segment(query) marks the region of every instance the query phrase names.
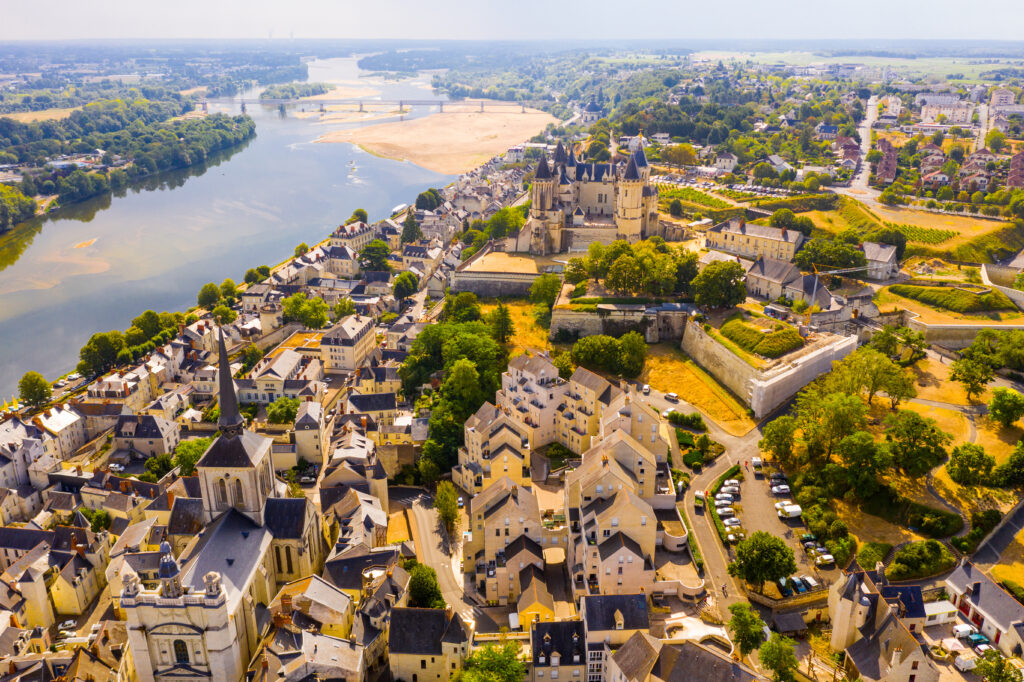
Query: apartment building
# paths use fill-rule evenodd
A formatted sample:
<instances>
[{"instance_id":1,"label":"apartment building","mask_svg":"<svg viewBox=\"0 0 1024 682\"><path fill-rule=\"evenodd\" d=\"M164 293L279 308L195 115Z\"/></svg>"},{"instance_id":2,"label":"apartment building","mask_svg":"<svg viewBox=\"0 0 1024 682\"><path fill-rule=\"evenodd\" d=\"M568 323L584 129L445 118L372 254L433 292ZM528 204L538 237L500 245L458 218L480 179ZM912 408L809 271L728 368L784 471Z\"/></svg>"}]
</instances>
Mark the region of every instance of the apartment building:
<instances>
[{"instance_id":1,"label":"apartment building","mask_svg":"<svg viewBox=\"0 0 1024 682\"><path fill-rule=\"evenodd\" d=\"M601 416L605 408L621 391L602 377L580 366L569 379L569 386L556 412L556 429L558 442L575 453L582 453L590 448L592 438L599 433Z\"/></svg>"},{"instance_id":2,"label":"apartment building","mask_svg":"<svg viewBox=\"0 0 1024 682\"><path fill-rule=\"evenodd\" d=\"M804 235L798 231L759 225L747 224L744 218L732 218L709 229L705 234L706 247L749 258L762 256L787 261L791 260L804 242Z\"/></svg>"},{"instance_id":3,"label":"apartment building","mask_svg":"<svg viewBox=\"0 0 1024 682\"><path fill-rule=\"evenodd\" d=\"M502 376L502 388L496 393L496 402L499 408L504 409L526 436L532 449L538 448L559 440L556 416L558 409L565 401L565 397L570 389L570 383L560 377L557 369L545 355L522 354L510 359L507 370Z\"/></svg>"},{"instance_id":4,"label":"apartment building","mask_svg":"<svg viewBox=\"0 0 1024 682\"><path fill-rule=\"evenodd\" d=\"M472 494L476 494L487 489L496 481L506 476L520 486L530 486L530 452L528 438L505 412L490 403L486 403L466 422L464 444L458 452L459 463L452 471L453 482Z\"/></svg>"},{"instance_id":5,"label":"apartment building","mask_svg":"<svg viewBox=\"0 0 1024 682\"><path fill-rule=\"evenodd\" d=\"M356 314L345 317L324 334L320 344L321 358L324 370L327 374L350 372L363 365L376 344L373 318Z\"/></svg>"}]
</instances>

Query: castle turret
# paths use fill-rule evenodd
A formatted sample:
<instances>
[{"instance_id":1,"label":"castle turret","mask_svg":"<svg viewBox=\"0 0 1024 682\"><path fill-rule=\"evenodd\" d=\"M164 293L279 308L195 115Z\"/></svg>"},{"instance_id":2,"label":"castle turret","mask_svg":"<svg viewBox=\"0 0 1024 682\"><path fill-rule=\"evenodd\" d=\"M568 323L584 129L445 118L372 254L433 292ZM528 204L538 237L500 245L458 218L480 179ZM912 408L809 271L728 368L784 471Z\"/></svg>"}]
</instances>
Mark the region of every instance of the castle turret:
<instances>
[{"instance_id":1,"label":"castle turret","mask_svg":"<svg viewBox=\"0 0 1024 682\"><path fill-rule=\"evenodd\" d=\"M644 182L640 175L636 162L635 155L631 155L622 176L618 181L616 203L616 225L617 239L622 239L632 243L640 241L642 237L643 219L643 192Z\"/></svg>"},{"instance_id":2,"label":"castle turret","mask_svg":"<svg viewBox=\"0 0 1024 682\"><path fill-rule=\"evenodd\" d=\"M560 210L559 186L560 174L557 167L554 172L549 165L546 157L542 157L536 171L531 190L531 203L528 221L522 232L529 237L528 251L534 254L543 255L561 250L561 228L564 223L564 216Z\"/></svg>"}]
</instances>

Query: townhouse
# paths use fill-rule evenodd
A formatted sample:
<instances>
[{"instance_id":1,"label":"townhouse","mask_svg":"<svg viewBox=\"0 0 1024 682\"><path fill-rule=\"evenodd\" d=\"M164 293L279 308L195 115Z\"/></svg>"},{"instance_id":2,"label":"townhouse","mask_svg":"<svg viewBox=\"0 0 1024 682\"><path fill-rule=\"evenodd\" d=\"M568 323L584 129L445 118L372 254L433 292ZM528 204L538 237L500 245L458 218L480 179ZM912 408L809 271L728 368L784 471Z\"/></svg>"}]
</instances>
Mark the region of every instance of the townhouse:
<instances>
[{"instance_id":1,"label":"townhouse","mask_svg":"<svg viewBox=\"0 0 1024 682\"><path fill-rule=\"evenodd\" d=\"M486 490L498 480L506 476L519 486L530 486L530 451L528 437L503 410L485 402L466 422L464 444L458 451L459 464L452 469L452 480L464 490L473 494Z\"/></svg>"},{"instance_id":2,"label":"townhouse","mask_svg":"<svg viewBox=\"0 0 1024 682\"><path fill-rule=\"evenodd\" d=\"M363 365L376 345L373 318L357 314L345 317L324 333L320 346L322 363L325 373L332 374L350 372Z\"/></svg>"},{"instance_id":3,"label":"townhouse","mask_svg":"<svg viewBox=\"0 0 1024 682\"><path fill-rule=\"evenodd\" d=\"M784 261L791 261L805 240L803 234L798 231L759 225L747 224L744 218L732 218L709 229L704 235L707 248L723 251L731 254L750 258L764 256Z\"/></svg>"}]
</instances>

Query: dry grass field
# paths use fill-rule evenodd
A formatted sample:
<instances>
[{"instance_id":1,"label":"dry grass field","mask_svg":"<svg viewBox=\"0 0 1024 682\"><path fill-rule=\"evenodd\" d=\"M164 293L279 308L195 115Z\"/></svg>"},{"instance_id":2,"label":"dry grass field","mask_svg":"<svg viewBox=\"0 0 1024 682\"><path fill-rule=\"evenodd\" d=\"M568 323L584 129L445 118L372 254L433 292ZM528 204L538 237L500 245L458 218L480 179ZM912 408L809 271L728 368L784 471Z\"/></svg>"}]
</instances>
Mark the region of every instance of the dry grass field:
<instances>
[{"instance_id":1,"label":"dry grass field","mask_svg":"<svg viewBox=\"0 0 1024 682\"><path fill-rule=\"evenodd\" d=\"M1014 542L1010 544L1000 557L999 563L991 568L991 572L996 579L1003 581L1008 580L1024 586L1024 531L1020 531L1014 538Z\"/></svg>"},{"instance_id":2,"label":"dry grass field","mask_svg":"<svg viewBox=\"0 0 1024 682\"><path fill-rule=\"evenodd\" d=\"M553 345L548 338L548 331L536 323L533 316L533 305L527 301L509 301L504 303L508 307L515 331L510 342L510 355L514 356L529 351L534 352L538 351L551 350ZM485 302L481 304L481 309L484 315L490 312L497 306L497 302Z\"/></svg>"},{"instance_id":3,"label":"dry grass field","mask_svg":"<svg viewBox=\"0 0 1024 682\"><path fill-rule=\"evenodd\" d=\"M21 123L30 123L51 120L62 120L68 118L73 112L78 110L79 107L71 108L55 108L36 111L10 113L6 114L0 114L0 118L4 117L9 118Z\"/></svg>"},{"instance_id":4,"label":"dry grass field","mask_svg":"<svg viewBox=\"0 0 1024 682\"><path fill-rule=\"evenodd\" d=\"M966 394L960 384L949 380L950 365L931 358L923 358L911 367L917 377L916 386L918 393L917 398L957 405L969 405ZM990 392L986 389L985 393L979 398L977 402L987 402Z\"/></svg>"},{"instance_id":5,"label":"dry grass field","mask_svg":"<svg viewBox=\"0 0 1024 682\"><path fill-rule=\"evenodd\" d=\"M953 238L941 244L942 249L951 248L984 234L1007 227L1008 223L959 215L950 215L916 210L907 208L874 206L871 211L884 221L893 223L915 225L926 228L945 230L952 230L957 233Z\"/></svg>"},{"instance_id":6,"label":"dry grass field","mask_svg":"<svg viewBox=\"0 0 1024 682\"><path fill-rule=\"evenodd\" d=\"M854 535L860 543L869 542L885 542L895 545L903 542L924 539L920 535L884 520L879 517L864 513L857 507L838 498L833 504L838 517L846 523L850 533Z\"/></svg>"},{"instance_id":7,"label":"dry grass field","mask_svg":"<svg viewBox=\"0 0 1024 682\"><path fill-rule=\"evenodd\" d=\"M650 346L645 368L641 380L659 391L676 393L684 400L696 406L730 434L742 435L754 428L755 423L744 406L673 344L666 343Z\"/></svg>"},{"instance_id":8,"label":"dry grass field","mask_svg":"<svg viewBox=\"0 0 1024 682\"><path fill-rule=\"evenodd\" d=\"M897 308L907 310L918 314L923 322L931 324L954 324L981 321L1019 322L1024 320L1024 313L1019 310L1009 311L997 311L969 314L936 308L919 301L899 296L893 293L887 286L877 291L874 301L881 312L889 312Z\"/></svg>"},{"instance_id":9,"label":"dry grass field","mask_svg":"<svg viewBox=\"0 0 1024 682\"><path fill-rule=\"evenodd\" d=\"M388 522L387 535L387 543L390 544L403 542L409 540L411 537L405 511L403 510L390 514Z\"/></svg>"}]
</instances>

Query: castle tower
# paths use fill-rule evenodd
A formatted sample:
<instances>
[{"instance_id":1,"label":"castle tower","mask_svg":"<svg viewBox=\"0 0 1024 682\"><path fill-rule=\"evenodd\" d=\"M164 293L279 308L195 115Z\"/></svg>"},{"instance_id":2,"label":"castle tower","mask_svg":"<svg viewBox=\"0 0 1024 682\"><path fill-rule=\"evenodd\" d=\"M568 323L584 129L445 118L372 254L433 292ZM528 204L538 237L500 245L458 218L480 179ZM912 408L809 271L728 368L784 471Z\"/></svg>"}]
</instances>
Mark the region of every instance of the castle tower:
<instances>
[{"instance_id":1,"label":"castle tower","mask_svg":"<svg viewBox=\"0 0 1024 682\"><path fill-rule=\"evenodd\" d=\"M564 223L564 216L560 210L559 191L559 173L553 172L544 156L536 171L531 191L531 205L528 221L523 230L530 236L529 253L540 255L561 251L561 228Z\"/></svg>"},{"instance_id":2,"label":"castle tower","mask_svg":"<svg viewBox=\"0 0 1024 682\"><path fill-rule=\"evenodd\" d=\"M641 240L643 228L643 189L645 184L640 175L636 162L635 155L631 155L628 163L622 175L617 184L615 213L616 233L616 238L624 240L632 244Z\"/></svg>"}]
</instances>

